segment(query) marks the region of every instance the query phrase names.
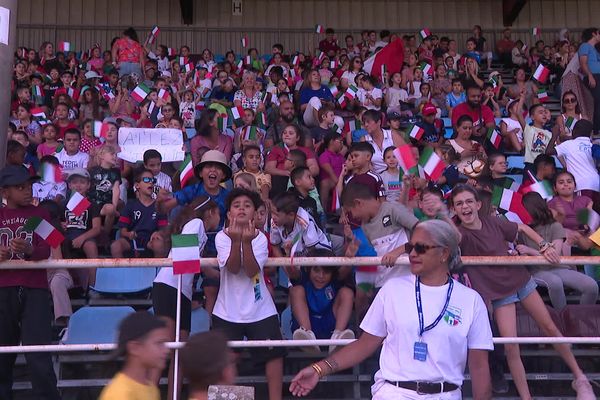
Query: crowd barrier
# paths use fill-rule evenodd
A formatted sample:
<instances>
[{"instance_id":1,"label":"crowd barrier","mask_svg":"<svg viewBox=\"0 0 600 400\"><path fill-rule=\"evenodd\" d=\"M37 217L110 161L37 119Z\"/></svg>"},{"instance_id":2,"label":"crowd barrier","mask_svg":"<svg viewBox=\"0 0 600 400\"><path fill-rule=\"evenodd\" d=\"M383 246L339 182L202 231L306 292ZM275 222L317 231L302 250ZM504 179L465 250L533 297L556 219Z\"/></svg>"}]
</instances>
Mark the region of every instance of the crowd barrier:
<instances>
[{"instance_id":1,"label":"crowd barrier","mask_svg":"<svg viewBox=\"0 0 600 400\"><path fill-rule=\"evenodd\" d=\"M30 261L9 261L0 263L0 270L29 268L33 269L84 268L109 268L113 267L150 268L164 267L172 265L172 260L168 258L128 258L116 259L109 258L105 259L77 259ZM321 266L328 267L348 265L352 266L381 265L381 257L282 257L268 259L266 266L280 267L285 266ZM116 344L85 344L63 345L0 346L0 354L15 353L49 352L54 353L109 351L115 349ZM347 345L354 340L277 340L233 341L229 342L230 347L235 348L264 347L297 347L313 345L323 346L336 345ZM511 265L516 266L549 264L546 259L540 256L467 256L462 258L463 265ZM555 344L559 343L576 344L600 344L600 337L494 337L494 343L499 344L515 343L522 344ZM560 265L600 265L600 256L566 256L561 258ZM179 341L179 330L180 322L178 317L176 323L176 340L167 344L169 348L175 349L175 366L177 375L179 350L185 343ZM200 267L217 267L218 263L216 258L202 258ZM396 262L396 266L406 266L410 264L407 256L400 256ZM178 291L181 291L181 279L179 279ZM177 306L180 311L180 295Z\"/></svg>"}]
</instances>

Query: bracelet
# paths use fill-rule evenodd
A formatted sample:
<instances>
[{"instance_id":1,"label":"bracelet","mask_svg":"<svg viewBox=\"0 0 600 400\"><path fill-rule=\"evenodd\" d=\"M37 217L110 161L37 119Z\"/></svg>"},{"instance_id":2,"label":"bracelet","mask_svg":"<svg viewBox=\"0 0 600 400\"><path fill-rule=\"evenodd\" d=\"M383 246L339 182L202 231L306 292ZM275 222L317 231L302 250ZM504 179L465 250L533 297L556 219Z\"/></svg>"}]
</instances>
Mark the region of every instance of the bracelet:
<instances>
[{"instance_id":1,"label":"bracelet","mask_svg":"<svg viewBox=\"0 0 600 400\"><path fill-rule=\"evenodd\" d=\"M320 379L321 378L323 377L323 371L321 367L316 363L313 363L311 366L315 371L318 375Z\"/></svg>"},{"instance_id":2,"label":"bracelet","mask_svg":"<svg viewBox=\"0 0 600 400\"><path fill-rule=\"evenodd\" d=\"M539 250L540 254L542 254L548 250L549 248L554 247L553 244L545 242L542 246L541 246Z\"/></svg>"},{"instance_id":3,"label":"bracelet","mask_svg":"<svg viewBox=\"0 0 600 400\"><path fill-rule=\"evenodd\" d=\"M326 359L322 361L328 366L332 373L335 372L333 365Z\"/></svg>"}]
</instances>

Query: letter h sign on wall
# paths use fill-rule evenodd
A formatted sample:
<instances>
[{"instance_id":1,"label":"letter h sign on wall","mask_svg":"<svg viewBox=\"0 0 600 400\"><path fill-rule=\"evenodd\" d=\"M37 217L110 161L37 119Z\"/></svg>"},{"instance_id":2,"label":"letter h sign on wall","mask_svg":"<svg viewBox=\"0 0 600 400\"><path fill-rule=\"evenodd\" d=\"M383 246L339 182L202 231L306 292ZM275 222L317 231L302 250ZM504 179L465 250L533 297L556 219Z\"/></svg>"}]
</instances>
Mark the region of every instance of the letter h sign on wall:
<instances>
[{"instance_id":1,"label":"letter h sign on wall","mask_svg":"<svg viewBox=\"0 0 600 400\"><path fill-rule=\"evenodd\" d=\"M242 16L243 13L242 0L232 0L232 15L235 16Z\"/></svg>"}]
</instances>

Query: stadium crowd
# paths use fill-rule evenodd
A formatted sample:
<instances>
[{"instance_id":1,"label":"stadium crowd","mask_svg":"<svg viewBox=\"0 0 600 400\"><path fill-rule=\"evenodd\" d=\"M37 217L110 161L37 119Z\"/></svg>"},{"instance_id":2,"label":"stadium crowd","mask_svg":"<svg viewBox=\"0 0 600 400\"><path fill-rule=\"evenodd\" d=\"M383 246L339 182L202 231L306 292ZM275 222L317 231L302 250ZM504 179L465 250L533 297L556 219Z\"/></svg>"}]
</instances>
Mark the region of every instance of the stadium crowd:
<instances>
[{"instance_id":1,"label":"stadium crowd","mask_svg":"<svg viewBox=\"0 0 600 400\"><path fill-rule=\"evenodd\" d=\"M268 256L382 256L382 266L286 268L294 339L353 339L359 332L350 321L364 321L360 335L382 336L375 313L383 313L384 300L373 300L385 282L407 278L407 267L392 267L399 256L408 253L412 261L447 245L423 227L418 244L410 238L419 221L440 220L456 234L462 256L542 255L554 265L460 267L459 254L447 264L457 285L472 287L483 299L484 308L473 311L482 332L464 344L489 351L491 325L500 336L516 336L515 304L520 302L548 336L560 336L535 286L546 287L554 309L566 307L565 287L580 293L580 304L595 304L599 295L595 267L588 266L585 273L557 263L561 255L600 254L600 185L597 165L600 149L591 139L600 132L600 83L600 34L596 28L584 29L580 43L563 31L555 43L513 41L507 28L498 44L488 43L477 25L465 44L424 30L417 35L400 36L388 31L363 31L360 37L337 38L333 29L326 29L317 49L307 54L273 44L271 54L261 56L255 47L242 54L215 55L209 48L193 55L188 45L175 49L161 44L158 27L144 40L130 27L107 48L72 49L69 42L43 42L39 49L19 48L15 56L6 165L0 172L3 206L0 210L0 261L112 257L170 257L179 244L172 235L197 234L199 255L218 258L219 269L202 268L202 300L198 303L194 273L183 274L181 338L188 338L192 308L203 306L212 317L212 327L224 330L230 339L281 339L280 325L273 297L278 271L264 266ZM95 270L17 270L0 270L0 345L51 343L51 324L66 327L72 313L69 290L79 286L85 294L95 283ZM169 128L181 133L185 159L166 163L161 147L148 148L139 160L132 160L118 130L125 128ZM178 278L171 268L160 268L151 292L155 315L164 317L174 340ZM43 399L59 399L49 354L27 354L34 391ZM284 348L269 348L253 353L255 362L264 364L271 400L281 398ZM503 346L508 366L521 399L531 398L517 344ZM575 376L573 386L579 400L596 398L589 383L567 345L555 346ZM584 107L581 91L561 87L560 77L577 60L594 102ZM0 399L11 398L13 357L0 354ZM561 112L554 118L544 104L551 92L561 97ZM341 362L333 357L311 369L320 377ZM502 376L503 355L493 354L492 377ZM382 366L385 380L374 388L374 394L390 381L405 381ZM514 83L506 85L492 63L514 74ZM510 158L520 161L518 177L509 168ZM440 369L431 382L453 376ZM457 390L462 384L460 377L448 382ZM302 350L315 353L320 349L313 345ZM379 308L366 313L372 303Z\"/></svg>"}]
</instances>

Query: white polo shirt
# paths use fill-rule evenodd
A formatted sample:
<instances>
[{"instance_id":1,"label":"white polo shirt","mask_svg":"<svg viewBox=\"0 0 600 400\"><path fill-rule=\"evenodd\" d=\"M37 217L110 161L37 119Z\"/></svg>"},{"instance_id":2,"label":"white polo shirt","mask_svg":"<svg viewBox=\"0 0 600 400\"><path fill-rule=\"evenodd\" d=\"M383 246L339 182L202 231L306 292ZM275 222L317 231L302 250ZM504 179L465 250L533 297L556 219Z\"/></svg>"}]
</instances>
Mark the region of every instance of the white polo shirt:
<instances>
[{"instance_id":1,"label":"white polo shirt","mask_svg":"<svg viewBox=\"0 0 600 400\"><path fill-rule=\"evenodd\" d=\"M419 325L415 293L415 274L395 277L387 281L374 300L360 326L367 333L384 338L380 359L380 369L375 375L375 383L372 388L373 394L385 384L385 380L394 381L421 381L438 382L445 381L458 385L462 385L467 358L468 349L493 350L493 345L487 310L482 299L478 293L455 281L448 308L437 326L423 334L423 340L428 346L427 361L418 361L413 358L414 345L419 339ZM425 327L430 325L441 312L445 303L449 284L437 287L427 286L421 283L420 287Z\"/></svg>"},{"instance_id":2,"label":"white polo shirt","mask_svg":"<svg viewBox=\"0 0 600 400\"><path fill-rule=\"evenodd\" d=\"M585 190L600 191L599 175L591 152L592 143L589 137L579 137L563 142L555 147L558 156L564 158L566 162L566 169L574 175L576 182L576 191Z\"/></svg>"}]
</instances>

